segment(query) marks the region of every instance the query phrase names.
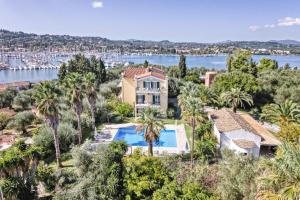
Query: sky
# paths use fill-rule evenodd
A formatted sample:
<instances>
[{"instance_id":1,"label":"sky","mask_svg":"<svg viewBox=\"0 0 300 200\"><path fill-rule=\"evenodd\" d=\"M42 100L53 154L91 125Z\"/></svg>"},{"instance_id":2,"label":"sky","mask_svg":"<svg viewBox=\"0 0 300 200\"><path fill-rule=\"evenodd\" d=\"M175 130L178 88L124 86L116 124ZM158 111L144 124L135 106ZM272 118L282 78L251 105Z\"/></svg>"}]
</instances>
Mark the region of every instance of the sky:
<instances>
[{"instance_id":1,"label":"sky","mask_svg":"<svg viewBox=\"0 0 300 200\"><path fill-rule=\"evenodd\" d=\"M45 34L57 34L61 35L66 34L76 36L98 36L116 40L116 39L166 40L180 42L217 42L229 40L255 40L262 41L287 39L300 40L300 0L0 0L0 29L5 29L13 31L21 31L30 33Z\"/></svg>"}]
</instances>

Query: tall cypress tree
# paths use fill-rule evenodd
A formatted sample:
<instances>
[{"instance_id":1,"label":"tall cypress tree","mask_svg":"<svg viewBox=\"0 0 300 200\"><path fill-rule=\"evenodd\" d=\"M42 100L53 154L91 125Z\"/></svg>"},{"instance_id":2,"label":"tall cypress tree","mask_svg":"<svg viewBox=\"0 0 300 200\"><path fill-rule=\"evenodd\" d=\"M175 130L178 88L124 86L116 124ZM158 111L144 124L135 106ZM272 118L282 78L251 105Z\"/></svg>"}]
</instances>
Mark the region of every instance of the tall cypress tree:
<instances>
[{"instance_id":1,"label":"tall cypress tree","mask_svg":"<svg viewBox=\"0 0 300 200\"><path fill-rule=\"evenodd\" d=\"M100 79L102 84L103 83L106 81L106 71L104 63L101 58L99 61Z\"/></svg>"},{"instance_id":2,"label":"tall cypress tree","mask_svg":"<svg viewBox=\"0 0 300 200\"><path fill-rule=\"evenodd\" d=\"M97 70L99 66L99 63L96 57L97 56L92 55L94 56L91 56L90 61L90 65L91 71L89 71L95 73L95 76L97 74Z\"/></svg>"},{"instance_id":3,"label":"tall cypress tree","mask_svg":"<svg viewBox=\"0 0 300 200\"><path fill-rule=\"evenodd\" d=\"M186 57L182 54L181 53L179 64L179 70L180 78L184 78L186 76L187 70L186 61Z\"/></svg>"},{"instance_id":4,"label":"tall cypress tree","mask_svg":"<svg viewBox=\"0 0 300 200\"><path fill-rule=\"evenodd\" d=\"M63 63L60 68L58 74L59 81L62 81L65 77L67 73L67 65L64 63Z\"/></svg>"},{"instance_id":5,"label":"tall cypress tree","mask_svg":"<svg viewBox=\"0 0 300 200\"><path fill-rule=\"evenodd\" d=\"M145 59L143 66L145 68L147 68L149 66L149 62L146 60Z\"/></svg>"},{"instance_id":6,"label":"tall cypress tree","mask_svg":"<svg viewBox=\"0 0 300 200\"><path fill-rule=\"evenodd\" d=\"M232 62L233 58L232 55L229 54L227 58L227 68L228 72L231 72L232 70Z\"/></svg>"}]
</instances>

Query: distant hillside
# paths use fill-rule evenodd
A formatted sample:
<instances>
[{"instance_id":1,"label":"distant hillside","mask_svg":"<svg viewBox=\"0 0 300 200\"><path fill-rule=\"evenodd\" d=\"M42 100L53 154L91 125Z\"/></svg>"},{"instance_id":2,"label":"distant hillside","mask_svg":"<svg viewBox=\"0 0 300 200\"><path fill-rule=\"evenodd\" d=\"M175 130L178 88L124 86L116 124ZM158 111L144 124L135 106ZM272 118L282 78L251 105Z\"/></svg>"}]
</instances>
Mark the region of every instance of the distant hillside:
<instances>
[{"instance_id":1,"label":"distant hillside","mask_svg":"<svg viewBox=\"0 0 300 200\"><path fill-rule=\"evenodd\" d=\"M172 42L167 40L161 41L149 41L130 39L132 40L112 40L100 37L84 37L64 35L48 35L50 34L42 35L32 34L20 32L13 32L5 30L0 30L0 48L12 51L16 50L19 48L23 48L30 51L51 50L57 50L55 49L70 51L99 50L105 47L106 50L118 50L118 52L144 52L167 53L175 53L179 50L197 54L212 53L226 53L235 48L260 49L277 50L288 50L294 53L300 53L300 42L290 40L274 41L263 42L255 41L229 41L217 43L207 43L185 42Z\"/></svg>"},{"instance_id":2,"label":"distant hillside","mask_svg":"<svg viewBox=\"0 0 300 200\"><path fill-rule=\"evenodd\" d=\"M274 42L286 45L300 45L300 41L292 40L272 40L269 42Z\"/></svg>"}]
</instances>

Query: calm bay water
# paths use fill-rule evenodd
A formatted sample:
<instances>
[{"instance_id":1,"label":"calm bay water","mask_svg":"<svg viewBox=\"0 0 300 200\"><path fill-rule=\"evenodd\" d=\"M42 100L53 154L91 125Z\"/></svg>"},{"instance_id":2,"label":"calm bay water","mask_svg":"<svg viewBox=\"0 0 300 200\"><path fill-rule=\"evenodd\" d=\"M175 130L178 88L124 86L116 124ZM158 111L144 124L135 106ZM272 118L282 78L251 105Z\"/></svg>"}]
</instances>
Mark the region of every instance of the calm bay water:
<instances>
[{"instance_id":1,"label":"calm bay water","mask_svg":"<svg viewBox=\"0 0 300 200\"><path fill-rule=\"evenodd\" d=\"M37 82L43 80L51 80L57 78L58 69L45 69L41 70L6 70L0 71L0 83L16 82L21 81L26 81ZM202 66L207 68L222 69L226 69L226 55L220 55L216 56L187 56L186 60L188 67L200 67ZM179 56L171 55L153 55L151 56L119 56L118 60L135 62L135 64L144 63L145 59L149 61L149 63L154 64L168 66L177 65L179 61ZM288 55L290 56L279 56L271 55L269 56L264 56L278 61L280 67L284 65L284 64L289 63L291 67L300 67L300 56ZM255 55L253 58L257 62L262 56Z\"/></svg>"}]
</instances>

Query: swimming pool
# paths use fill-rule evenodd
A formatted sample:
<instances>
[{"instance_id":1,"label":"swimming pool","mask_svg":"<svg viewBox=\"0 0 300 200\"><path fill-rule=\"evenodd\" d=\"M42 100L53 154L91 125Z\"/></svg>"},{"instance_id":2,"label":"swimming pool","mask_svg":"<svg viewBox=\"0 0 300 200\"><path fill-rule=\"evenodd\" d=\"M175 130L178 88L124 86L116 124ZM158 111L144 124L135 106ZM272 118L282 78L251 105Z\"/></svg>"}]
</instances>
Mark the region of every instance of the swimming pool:
<instances>
[{"instance_id":1,"label":"swimming pool","mask_svg":"<svg viewBox=\"0 0 300 200\"><path fill-rule=\"evenodd\" d=\"M128 145L133 146L140 146L145 147L143 146L148 146L148 143L144 141L144 133L142 132L138 132L136 131L136 127L128 127L124 128L119 128L113 140L115 141L119 141L121 140L125 141ZM154 143L153 146L156 147L177 147L176 133L175 130L171 130L165 129L167 130L161 130L159 144Z\"/></svg>"}]
</instances>

